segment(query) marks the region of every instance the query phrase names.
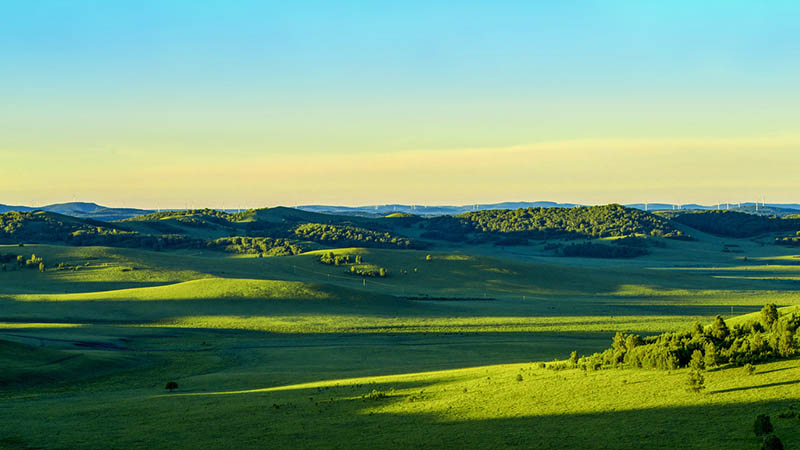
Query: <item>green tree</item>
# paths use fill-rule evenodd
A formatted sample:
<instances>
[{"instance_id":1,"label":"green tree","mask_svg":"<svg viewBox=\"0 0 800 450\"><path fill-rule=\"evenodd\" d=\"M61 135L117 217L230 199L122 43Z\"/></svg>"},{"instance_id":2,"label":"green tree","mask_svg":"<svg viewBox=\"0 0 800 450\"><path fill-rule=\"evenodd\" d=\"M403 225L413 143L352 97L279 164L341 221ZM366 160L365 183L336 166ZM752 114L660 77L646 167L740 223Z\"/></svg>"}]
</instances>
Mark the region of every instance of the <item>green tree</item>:
<instances>
[{"instance_id":1,"label":"green tree","mask_svg":"<svg viewBox=\"0 0 800 450\"><path fill-rule=\"evenodd\" d=\"M173 381L169 381L171 382L167 382L165 386L165 389L170 391L171 392L178 388L178 386L177 382Z\"/></svg>"},{"instance_id":2,"label":"green tree","mask_svg":"<svg viewBox=\"0 0 800 450\"><path fill-rule=\"evenodd\" d=\"M578 355L577 351L572 351L570 355L569 361L570 363L573 367L577 366L579 358Z\"/></svg>"},{"instance_id":3,"label":"green tree","mask_svg":"<svg viewBox=\"0 0 800 450\"><path fill-rule=\"evenodd\" d=\"M690 370L688 374L687 383L687 387L690 392L698 393L705 389L704 380L705 382L704 376L702 372L697 370Z\"/></svg>"},{"instance_id":4,"label":"green tree","mask_svg":"<svg viewBox=\"0 0 800 450\"><path fill-rule=\"evenodd\" d=\"M777 436L771 434L766 436L763 441L761 447L762 450L784 450L784 447L781 441Z\"/></svg>"},{"instance_id":5,"label":"green tree","mask_svg":"<svg viewBox=\"0 0 800 450\"><path fill-rule=\"evenodd\" d=\"M38 268L39 272L45 272L45 266L44 262L40 262Z\"/></svg>"},{"instance_id":6,"label":"green tree","mask_svg":"<svg viewBox=\"0 0 800 450\"><path fill-rule=\"evenodd\" d=\"M717 315L713 324L712 325L712 336L719 340L724 340L729 336L730 332L722 316Z\"/></svg>"},{"instance_id":7,"label":"green tree","mask_svg":"<svg viewBox=\"0 0 800 450\"><path fill-rule=\"evenodd\" d=\"M432 260L432 256L429 254L427 254L425 258L426 261L430 261Z\"/></svg>"},{"instance_id":8,"label":"green tree","mask_svg":"<svg viewBox=\"0 0 800 450\"><path fill-rule=\"evenodd\" d=\"M694 370L700 371L705 370L704 356L701 350L695 350L692 354L691 359L689 363L689 369Z\"/></svg>"},{"instance_id":9,"label":"green tree","mask_svg":"<svg viewBox=\"0 0 800 450\"><path fill-rule=\"evenodd\" d=\"M756 417L754 422L753 429L756 436L761 436L769 434L773 431L773 427L770 420L770 417L766 415L761 414Z\"/></svg>"},{"instance_id":10,"label":"green tree","mask_svg":"<svg viewBox=\"0 0 800 450\"><path fill-rule=\"evenodd\" d=\"M779 316L777 308L774 303L770 303L765 305L761 310L761 321L764 326L768 329L777 321Z\"/></svg>"},{"instance_id":11,"label":"green tree","mask_svg":"<svg viewBox=\"0 0 800 450\"><path fill-rule=\"evenodd\" d=\"M699 350L695 350L692 355L689 365L689 371L687 383L690 391L698 393L704 389L705 389L703 371L705 368L704 358L703 353Z\"/></svg>"},{"instance_id":12,"label":"green tree","mask_svg":"<svg viewBox=\"0 0 800 450\"><path fill-rule=\"evenodd\" d=\"M720 356L715 346L711 341L704 346L704 362L706 367L708 368L717 366L720 362Z\"/></svg>"},{"instance_id":13,"label":"green tree","mask_svg":"<svg viewBox=\"0 0 800 450\"><path fill-rule=\"evenodd\" d=\"M380 269L379 267L379 276L382 277L386 277L387 275L387 270L385 268L381 267Z\"/></svg>"}]
</instances>

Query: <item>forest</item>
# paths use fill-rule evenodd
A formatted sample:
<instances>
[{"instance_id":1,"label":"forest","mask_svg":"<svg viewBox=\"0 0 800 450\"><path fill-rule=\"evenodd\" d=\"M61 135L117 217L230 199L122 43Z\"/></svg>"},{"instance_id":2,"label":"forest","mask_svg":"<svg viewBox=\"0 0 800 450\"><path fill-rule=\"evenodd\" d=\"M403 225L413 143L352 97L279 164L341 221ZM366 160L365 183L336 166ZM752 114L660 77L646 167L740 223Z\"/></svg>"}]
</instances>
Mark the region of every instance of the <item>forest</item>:
<instances>
[{"instance_id":1,"label":"forest","mask_svg":"<svg viewBox=\"0 0 800 450\"><path fill-rule=\"evenodd\" d=\"M690 212L676 215L671 219L678 223L686 225L701 231L720 236L731 237L752 237L771 232L792 231L800 230L800 219L794 218L780 218L776 216L766 216L721 210Z\"/></svg>"},{"instance_id":2,"label":"forest","mask_svg":"<svg viewBox=\"0 0 800 450\"><path fill-rule=\"evenodd\" d=\"M696 323L692 330L668 333L648 337L618 332L613 339L612 347L603 352L582 358L576 363L587 368L595 369L605 366L616 366L625 365L629 367L671 370L689 366L693 358L702 358L703 366L709 368L727 364L739 366L792 357L800 351L800 341L796 330L800 327L800 315L794 313L781 315L775 304L770 303L763 307L758 318L729 327L721 316L717 316L709 327Z\"/></svg>"},{"instance_id":3,"label":"forest","mask_svg":"<svg viewBox=\"0 0 800 450\"><path fill-rule=\"evenodd\" d=\"M646 235L678 239L691 239L686 234L677 229L667 220L644 211L615 204L610 205L568 208L530 208L511 210L485 210L466 213L453 217L447 216L429 219L425 224L426 233L422 237L455 241L467 241L471 239L504 239L510 235L522 238L542 240L547 239L565 239L615 237L634 235Z\"/></svg>"}]
</instances>

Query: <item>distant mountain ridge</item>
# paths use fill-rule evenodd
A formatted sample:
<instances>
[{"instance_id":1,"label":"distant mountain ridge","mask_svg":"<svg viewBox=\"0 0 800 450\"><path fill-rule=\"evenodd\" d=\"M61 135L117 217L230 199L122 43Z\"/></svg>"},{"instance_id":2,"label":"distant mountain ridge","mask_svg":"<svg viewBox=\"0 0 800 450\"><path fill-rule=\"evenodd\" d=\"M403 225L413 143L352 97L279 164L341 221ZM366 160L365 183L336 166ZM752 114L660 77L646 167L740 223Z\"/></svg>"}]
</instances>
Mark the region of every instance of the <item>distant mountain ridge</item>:
<instances>
[{"instance_id":1,"label":"distant mountain ridge","mask_svg":"<svg viewBox=\"0 0 800 450\"><path fill-rule=\"evenodd\" d=\"M395 213L406 213L421 216L456 215L472 211L500 209L541 208L571 208L584 205L576 203L561 203L549 201L537 201L529 202L522 201L485 204L457 205L420 205L396 204L353 206L329 205L301 205L294 208L302 211L318 213L373 217L380 217ZM40 210L76 217L107 221L122 220L157 212L153 209L121 208L108 207L89 202L68 202L36 207L0 204L0 213L12 211L26 212ZM713 205L653 203L636 203L623 205L632 208L650 211L677 210L688 210L699 211L720 209L742 212L783 216L800 213L800 203L784 204L765 204L749 202ZM232 213L238 210L224 210Z\"/></svg>"},{"instance_id":2,"label":"distant mountain ridge","mask_svg":"<svg viewBox=\"0 0 800 450\"><path fill-rule=\"evenodd\" d=\"M0 213L13 211L24 212L39 210L61 214L74 217L91 219L105 221L114 221L151 213L155 210L147 210L132 208L116 208L108 207L89 202L69 202L65 203L53 204L40 207L14 206L0 204Z\"/></svg>"},{"instance_id":3,"label":"distant mountain ridge","mask_svg":"<svg viewBox=\"0 0 800 450\"><path fill-rule=\"evenodd\" d=\"M506 202L487 204L459 205L442 205L434 206L394 204L357 206L359 207L327 205L306 205L296 206L297 209L314 212L341 214L349 214L379 216L395 213L408 213L422 216L441 215L455 215L473 211L501 209L548 208L571 208L579 206L589 206L576 203L561 203L546 201L523 202ZM749 202L740 204L736 203L714 205L651 203L636 203L622 205L628 207L647 211L668 210L707 210L726 209L743 212L753 213L783 215L800 213L800 204L758 204Z\"/></svg>"}]
</instances>

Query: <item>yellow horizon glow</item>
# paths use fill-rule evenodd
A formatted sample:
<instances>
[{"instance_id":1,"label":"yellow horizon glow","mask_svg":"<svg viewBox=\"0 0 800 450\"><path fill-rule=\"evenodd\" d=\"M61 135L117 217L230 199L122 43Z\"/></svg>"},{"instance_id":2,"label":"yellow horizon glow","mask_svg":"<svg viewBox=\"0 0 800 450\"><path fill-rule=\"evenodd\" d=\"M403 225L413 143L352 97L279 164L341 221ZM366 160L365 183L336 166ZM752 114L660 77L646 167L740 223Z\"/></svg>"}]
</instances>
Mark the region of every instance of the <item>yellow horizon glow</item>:
<instances>
[{"instance_id":1,"label":"yellow horizon glow","mask_svg":"<svg viewBox=\"0 0 800 450\"><path fill-rule=\"evenodd\" d=\"M72 163L67 157L50 161L4 156L6 171L0 194L0 204L41 204L80 200L120 207L164 208L209 207L242 208L280 205L317 204L359 205L397 203L428 204L460 204L547 200L588 204L644 202L707 203L761 200L764 195L772 202L797 202L800 185L795 169L800 165L800 136L703 139L586 139L553 141L507 147L396 151L372 154L355 152L344 154L247 156L199 154L195 156L163 150L159 152L118 151L114 160L93 159L90 152Z\"/></svg>"}]
</instances>

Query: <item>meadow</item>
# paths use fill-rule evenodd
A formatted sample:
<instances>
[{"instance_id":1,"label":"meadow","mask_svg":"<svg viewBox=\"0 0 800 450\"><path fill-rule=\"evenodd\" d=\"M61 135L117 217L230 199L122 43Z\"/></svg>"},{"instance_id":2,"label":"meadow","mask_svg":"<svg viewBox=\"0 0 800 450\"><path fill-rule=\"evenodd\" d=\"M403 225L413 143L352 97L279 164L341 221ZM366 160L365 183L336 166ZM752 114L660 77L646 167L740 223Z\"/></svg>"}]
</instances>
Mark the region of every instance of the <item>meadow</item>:
<instances>
[{"instance_id":1,"label":"meadow","mask_svg":"<svg viewBox=\"0 0 800 450\"><path fill-rule=\"evenodd\" d=\"M441 448L643 448L756 448L761 444L751 429L755 415L768 413L787 449L800 445L800 420L776 418L791 406L800 411L800 365L796 358L759 364L754 375L732 365L706 370L706 390L698 394L685 390L687 369L664 371L612 367L597 371L543 368L541 362L566 359L573 350L584 356L609 348L613 334L622 331L648 336L710 323L718 313L730 321L745 320L767 303L777 303L786 314L800 304L800 261L790 248L764 244L764 240L714 237L694 230L697 241L674 241L638 259L557 258L538 245L503 248L493 245L458 245L441 242L434 249L334 248L335 255L350 255L389 272L384 278L353 275L346 265L321 264L322 249L293 256L262 257L196 249L157 251L142 249L29 244L0 246L0 253L35 254L46 262L46 270L18 269L0 272L0 448ZM164 390L169 380L178 383L174 391ZM735 244L736 252L721 251Z\"/></svg>"}]
</instances>

